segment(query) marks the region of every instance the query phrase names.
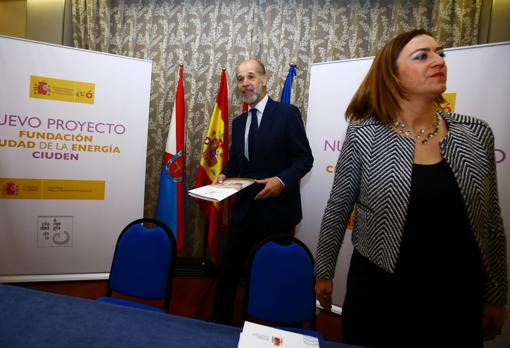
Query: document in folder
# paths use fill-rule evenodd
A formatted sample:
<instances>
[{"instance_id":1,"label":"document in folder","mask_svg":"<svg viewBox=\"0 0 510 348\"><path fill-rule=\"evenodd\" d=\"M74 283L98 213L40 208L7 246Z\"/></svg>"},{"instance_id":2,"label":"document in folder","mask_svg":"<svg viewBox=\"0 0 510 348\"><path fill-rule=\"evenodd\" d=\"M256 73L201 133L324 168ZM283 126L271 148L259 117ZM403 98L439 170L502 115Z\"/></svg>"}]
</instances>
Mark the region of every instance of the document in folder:
<instances>
[{"instance_id":1,"label":"document in folder","mask_svg":"<svg viewBox=\"0 0 510 348\"><path fill-rule=\"evenodd\" d=\"M219 202L232 195L249 186L255 182L255 179L245 178L226 178L222 184L213 184L204 186L194 189L188 191L189 195L196 198L215 202Z\"/></svg>"},{"instance_id":2,"label":"document in folder","mask_svg":"<svg viewBox=\"0 0 510 348\"><path fill-rule=\"evenodd\" d=\"M238 345L238 348L263 348L267 347L276 348L312 348L319 347L319 342L317 338L293 332L278 329L246 321L245 321Z\"/></svg>"}]
</instances>

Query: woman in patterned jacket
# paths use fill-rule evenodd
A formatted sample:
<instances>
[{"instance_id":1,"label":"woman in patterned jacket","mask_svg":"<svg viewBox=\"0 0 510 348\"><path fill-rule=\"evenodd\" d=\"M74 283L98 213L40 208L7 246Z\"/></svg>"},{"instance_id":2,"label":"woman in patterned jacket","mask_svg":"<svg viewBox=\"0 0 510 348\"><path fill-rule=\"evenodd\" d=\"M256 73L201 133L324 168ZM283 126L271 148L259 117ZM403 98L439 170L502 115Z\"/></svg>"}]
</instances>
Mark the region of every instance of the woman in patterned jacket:
<instances>
[{"instance_id":1,"label":"woman in patterned jacket","mask_svg":"<svg viewBox=\"0 0 510 348\"><path fill-rule=\"evenodd\" d=\"M506 317L507 286L506 243L497 190L493 133L486 122L472 117L438 111L446 85L447 72L443 50L425 30L414 30L398 36L385 45L377 55L367 75L345 111L349 125L336 168L333 186L322 221L316 260L316 294L322 306L329 310L331 306L332 283L337 257L351 212L354 208L356 216L352 232L354 251L351 259L342 314L342 333L346 343L380 347L483 347L483 340L492 339L500 333Z\"/></svg>"}]
</instances>

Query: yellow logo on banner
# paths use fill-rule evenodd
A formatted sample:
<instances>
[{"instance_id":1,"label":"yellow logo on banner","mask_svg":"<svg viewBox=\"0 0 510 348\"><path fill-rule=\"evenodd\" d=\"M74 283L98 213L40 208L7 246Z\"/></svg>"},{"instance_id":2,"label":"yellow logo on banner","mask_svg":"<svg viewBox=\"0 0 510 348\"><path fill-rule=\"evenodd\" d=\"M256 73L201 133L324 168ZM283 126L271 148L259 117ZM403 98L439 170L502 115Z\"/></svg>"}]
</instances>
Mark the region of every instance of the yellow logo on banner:
<instances>
[{"instance_id":1,"label":"yellow logo on banner","mask_svg":"<svg viewBox=\"0 0 510 348\"><path fill-rule=\"evenodd\" d=\"M93 104L95 95L95 84L91 83L58 79L31 75L29 93L30 97L35 98L79 103Z\"/></svg>"},{"instance_id":2,"label":"yellow logo on banner","mask_svg":"<svg viewBox=\"0 0 510 348\"><path fill-rule=\"evenodd\" d=\"M446 101L446 103L442 103L441 106L442 110L448 112L454 112L455 110L456 93L443 93L443 97Z\"/></svg>"},{"instance_id":3,"label":"yellow logo on banner","mask_svg":"<svg viewBox=\"0 0 510 348\"><path fill-rule=\"evenodd\" d=\"M26 199L81 200L104 200L105 196L105 181L79 180L38 179L12 178L0 178L0 199Z\"/></svg>"}]
</instances>

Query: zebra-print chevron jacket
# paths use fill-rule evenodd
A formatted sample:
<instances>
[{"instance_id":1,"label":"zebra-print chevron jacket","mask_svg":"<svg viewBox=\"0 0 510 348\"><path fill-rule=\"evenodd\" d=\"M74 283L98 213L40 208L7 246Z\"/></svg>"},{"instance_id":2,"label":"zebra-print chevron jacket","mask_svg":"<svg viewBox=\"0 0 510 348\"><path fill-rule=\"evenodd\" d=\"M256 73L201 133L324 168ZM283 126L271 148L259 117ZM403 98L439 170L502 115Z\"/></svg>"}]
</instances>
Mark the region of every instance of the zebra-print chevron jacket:
<instances>
[{"instance_id":1,"label":"zebra-print chevron jacket","mask_svg":"<svg viewBox=\"0 0 510 348\"><path fill-rule=\"evenodd\" d=\"M333 279L338 254L352 209L356 207L356 216L352 233L352 241L356 250L384 270L393 273L396 268L410 194L415 140L398 134L390 127L383 125L374 119L369 119L362 122L349 125L336 168L333 186L322 221L315 267L316 276L321 279ZM441 113L448 126L448 133L440 143L440 152L452 170L464 198L471 227L481 252L485 272L484 299L485 303L506 304L507 297L506 241L498 197L493 133L486 122L472 117L450 113Z\"/></svg>"}]
</instances>

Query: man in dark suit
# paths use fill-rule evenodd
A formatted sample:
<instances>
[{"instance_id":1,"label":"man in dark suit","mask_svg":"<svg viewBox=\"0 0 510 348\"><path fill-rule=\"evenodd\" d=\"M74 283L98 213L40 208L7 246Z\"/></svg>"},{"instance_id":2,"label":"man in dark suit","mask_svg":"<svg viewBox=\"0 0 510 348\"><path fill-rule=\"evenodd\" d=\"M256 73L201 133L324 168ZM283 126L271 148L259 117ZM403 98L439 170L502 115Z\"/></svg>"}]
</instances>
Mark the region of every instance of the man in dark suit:
<instances>
[{"instance_id":1,"label":"man in dark suit","mask_svg":"<svg viewBox=\"0 0 510 348\"><path fill-rule=\"evenodd\" d=\"M251 59L240 63L237 69L237 86L245 103L249 104L250 110L235 118L232 125L230 159L220 175L216 178L215 183L222 183L225 178L230 177L256 178L256 183L238 193L233 207L228 236L222 255L223 270L219 277L213 311L213 320L222 323L231 324L233 307L237 285L247 258L255 244L271 234L286 234L293 235L295 227L302 217L299 181L312 167L313 158L299 109L292 105L275 102L267 96L265 67L260 61Z\"/></svg>"}]
</instances>

